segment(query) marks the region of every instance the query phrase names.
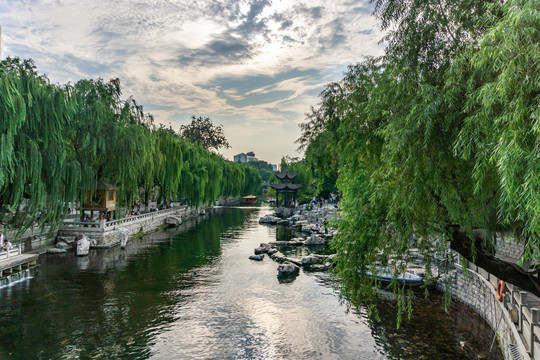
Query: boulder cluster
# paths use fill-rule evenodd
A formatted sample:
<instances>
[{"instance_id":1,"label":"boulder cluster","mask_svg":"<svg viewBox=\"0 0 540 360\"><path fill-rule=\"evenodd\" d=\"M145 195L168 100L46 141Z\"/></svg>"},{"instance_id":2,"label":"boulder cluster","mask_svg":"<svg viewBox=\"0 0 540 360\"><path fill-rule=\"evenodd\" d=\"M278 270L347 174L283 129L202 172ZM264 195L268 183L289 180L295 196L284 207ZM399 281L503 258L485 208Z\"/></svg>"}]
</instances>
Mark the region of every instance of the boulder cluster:
<instances>
[{"instance_id":1,"label":"boulder cluster","mask_svg":"<svg viewBox=\"0 0 540 360\"><path fill-rule=\"evenodd\" d=\"M269 256L273 261L280 263L278 267L278 278L283 277L297 276L301 267L308 271L327 271L332 265L335 255L326 255L312 254L301 259L296 259L285 256L278 248L288 246L296 246L327 245L337 232L328 225L335 216L336 209L332 208L324 208L311 211L299 210L295 212L289 217L285 219L280 218L274 214L265 215L259 219L259 224L281 225L290 227L290 229L299 236L287 241L281 241L266 243L261 243L259 247L254 250L255 255L250 256L249 259L260 261L264 259L265 254Z\"/></svg>"},{"instance_id":2,"label":"boulder cluster","mask_svg":"<svg viewBox=\"0 0 540 360\"><path fill-rule=\"evenodd\" d=\"M69 251L75 250L77 256L84 256L88 255L90 247L96 245L96 240L87 238L87 235L79 235L71 237L58 237L55 246L47 249L46 252L48 254L59 254L66 253Z\"/></svg>"},{"instance_id":3,"label":"boulder cluster","mask_svg":"<svg viewBox=\"0 0 540 360\"><path fill-rule=\"evenodd\" d=\"M326 235L330 238L336 234L337 230L332 229L328 226L325 228L324 224L329 222L335 218L337 209L332 207L324 207L324 208L308 211L300 209L296 210L290 217L283 219L279 218L275 213L265 215L259 219L259 224L280 225L287 226L303 234L312 234L316 233ZM321 230L316 230L318 225Z\"/></svg>"},{"instance_id":4,"label":"boulder cluster","mask_svg":"<svg viewBox=\"0 0 540 360\"><path fill-rule=\"evenodd\" d=\"M282 241L267 243L262 243L254 251L255 255L251 255L249 259L258 261L262 261L267 254L272 260L281 264L278 268L278 276L294 275L298 273L300 268L303 268L309 271L327 271L332 265L335 255L327 255L311 254L308 256L301 259L297 259L286 256L277 248L283 246L305 246L307 241L301 238L294 238L289 241Z\"/></svg>"}]
</instances>

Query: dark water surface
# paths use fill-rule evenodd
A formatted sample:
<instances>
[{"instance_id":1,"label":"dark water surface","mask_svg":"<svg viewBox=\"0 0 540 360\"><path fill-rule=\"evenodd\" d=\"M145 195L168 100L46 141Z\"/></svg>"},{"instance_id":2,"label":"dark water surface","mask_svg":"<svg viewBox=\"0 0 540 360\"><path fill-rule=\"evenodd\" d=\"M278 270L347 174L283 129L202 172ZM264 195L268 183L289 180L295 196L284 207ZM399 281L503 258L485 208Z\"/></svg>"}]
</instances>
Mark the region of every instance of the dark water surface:
<instances>
[{"instance_id":1,"label":"dark water surface","mask_svg":"<svg viewBox=\"0 0 540 360\"><path fill-rule=\"evenodd\" d=\"M40 257L40 267L34 278L0 290L0 359L476 359L478 354L488 352L493 334L488 325L465 307L454 304L448 313L443 312L443 301L440 295L433 294L426 300L417 298L413 320L395 329L395 303L385 301L379 308L381 322L371 323L364 314L347 313L324 273L302 273L292 283L279 283L277 277L277 264L267 258L262 262L249 261L248 257L259 244L287 236L287 232L258 224L258 218L271 210L258 208L225 208L192 222L182 225L181 229L163 231L129 242L126 251L118 248L91 252L89 257L77 258L72 254ZM308 251L304 249L291 250L297 257Z\"/></svg>"}]
</instances>

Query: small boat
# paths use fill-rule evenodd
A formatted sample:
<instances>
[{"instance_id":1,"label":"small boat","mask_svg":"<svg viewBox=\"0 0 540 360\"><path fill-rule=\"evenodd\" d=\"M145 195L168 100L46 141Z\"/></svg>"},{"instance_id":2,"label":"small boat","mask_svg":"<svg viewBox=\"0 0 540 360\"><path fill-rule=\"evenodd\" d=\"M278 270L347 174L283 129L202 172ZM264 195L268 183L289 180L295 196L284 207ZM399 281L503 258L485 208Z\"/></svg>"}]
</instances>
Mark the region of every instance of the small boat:
<instances>
[{"instance_id":1,"label":"small boat","mask_svg":"<svg viewBox=\"0 0 540 360\"><path fill-rule=\"evenodd\" d=\"M242 203L245 205L249 205L256 204L257 200L257 196L249 195L250 196L246 196L242 197Z\"/></svg>"},{"instance_id":2,"label":"small boat","mask_svg":"<svg viewBox=\"0 0 540 360\"><path fill-rule=\"evenodd\" d=\"M373 276L377 278L382 284L386 285L390 284L393 279L398 282L404 283L410 286L420 286L423 282L423 278L420 276L410 272L404 271L396 275L392 269L388 267L382 267L374 266L376 267L371 267L366 272L369 276Z\"/></svg>"}]
</instances>

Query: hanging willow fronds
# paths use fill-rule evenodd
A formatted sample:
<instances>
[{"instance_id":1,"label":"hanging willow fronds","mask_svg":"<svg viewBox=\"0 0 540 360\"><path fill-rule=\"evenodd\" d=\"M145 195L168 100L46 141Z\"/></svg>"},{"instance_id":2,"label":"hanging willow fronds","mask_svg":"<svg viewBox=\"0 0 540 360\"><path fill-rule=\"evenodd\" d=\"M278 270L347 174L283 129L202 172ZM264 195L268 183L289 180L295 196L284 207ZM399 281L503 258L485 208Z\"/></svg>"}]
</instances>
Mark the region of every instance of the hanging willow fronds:
<instances>
[{"instance_id":1,"label":"hanging willow fronds","mask_svg":"<svg viewBox=\"0 0 540 360\"><path fill-rule=\"evenodd\" d=\"M58 225L65 216L69 202L81 204L86 193L95 191L97 182L102 181L115 185L119 189L117 200L121 208L140 196L140 188L147 194L158 187L161 200L186 199L192 204L211 203L220 196L234 196L260 185L260 176L242 165L231 163L197 145L192 144L171 130L162 127L156 128L152 125L153 120L133 98L121 99L120 80L80 80L73 86L52 85L45 76L38 76L33 61L8 58L0 63L0 218L0 222L22 230L34 224L36 219L40 225Z\"/></svg>"}]
</instances>

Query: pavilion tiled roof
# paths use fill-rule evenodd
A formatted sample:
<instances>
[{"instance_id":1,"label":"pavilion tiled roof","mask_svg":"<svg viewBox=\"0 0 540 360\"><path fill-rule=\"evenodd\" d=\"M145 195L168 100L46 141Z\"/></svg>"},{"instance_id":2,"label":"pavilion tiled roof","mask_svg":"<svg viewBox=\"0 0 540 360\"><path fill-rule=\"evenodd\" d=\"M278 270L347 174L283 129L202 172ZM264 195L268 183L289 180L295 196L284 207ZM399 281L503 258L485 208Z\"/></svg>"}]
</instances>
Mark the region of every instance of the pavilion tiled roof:
<instances>
[{"instance_id":1,"label":"pavilion tiled roof","mask_svg":"<svg viewBox=\"0 0 540 360\"><path fill-rule=\"evenodd\" d=\"M280 191L287 190L297 190L301 188L302 188L302 184L283 183L279 184L270 184L270 188L271 187L276 190L282 190Z\"/></svg>"},{"instance_id":2,"label":"pavilion tiled roof","mask_svg":"<svg viewBox=\"0 0 540 360\"><path fill-rule=\"evenodd\" d=\"M291 180L295 178L296 178L297 174L295 173L290 172L286 170L284 171L279 173L275 173L275 176L279 179L283 181L284 180Z\"/></svg>"}]
</instances>

